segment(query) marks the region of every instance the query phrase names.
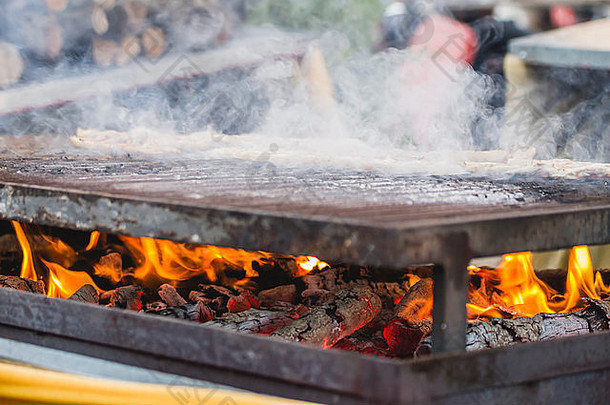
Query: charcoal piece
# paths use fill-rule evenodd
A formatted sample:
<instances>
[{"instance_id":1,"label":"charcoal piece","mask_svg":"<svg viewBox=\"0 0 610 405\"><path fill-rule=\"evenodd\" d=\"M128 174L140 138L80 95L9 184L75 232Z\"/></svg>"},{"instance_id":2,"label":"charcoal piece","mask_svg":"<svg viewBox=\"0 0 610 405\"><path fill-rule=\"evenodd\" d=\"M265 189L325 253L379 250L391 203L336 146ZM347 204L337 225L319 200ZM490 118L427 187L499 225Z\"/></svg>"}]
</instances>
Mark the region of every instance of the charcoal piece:
<instances>
[{"instance_id":1,"label":"charcoal piece","mask_svg":"<svg viewBox=\"0 0 610 405\"><path fill-rule=\"evenodd\" d=\"M232 313L237 313L245 311L251 308L250 300L245 295L241 294L239 295L234 295L230 296L227 302L226 306L228 311Z\"/></svg>"},{"instance_id":2,"label":"charcoal piece","mask_svg":"<svg viewBox=\"0 0 610 405\"><path fill-rule=\"evenodd\" d=\"M121 287L114 290L103 293L100 297L100 302L109 302L108 306L122 308L138 311L141 309L141 300L142 290L140 286L134 285Z\"/></svg>"},{"instance_id":3,"label":"charcoal piece","mask_svg":"<svg viewBox=\"0 0 610 405\"><path fill-rule=\"evenodd\" d=\"M4 288L8 288L29 292L40 294L45 294L45 283L41 280L35 281L14 276L0 275L0 287Z\"/></svg>"},{"instance_id":4,"label":"charcoal piece","mask_svg":"<svg viewBox=\"0 0 610 405\"><path fill-rule=\"evenodd\" d=\"M186 300L180 296L174 287L168 284L164 284L159 287L158 294L161 299L170 307L177 306L182 306L187 304Z\"/></svg>"}]
</instances>

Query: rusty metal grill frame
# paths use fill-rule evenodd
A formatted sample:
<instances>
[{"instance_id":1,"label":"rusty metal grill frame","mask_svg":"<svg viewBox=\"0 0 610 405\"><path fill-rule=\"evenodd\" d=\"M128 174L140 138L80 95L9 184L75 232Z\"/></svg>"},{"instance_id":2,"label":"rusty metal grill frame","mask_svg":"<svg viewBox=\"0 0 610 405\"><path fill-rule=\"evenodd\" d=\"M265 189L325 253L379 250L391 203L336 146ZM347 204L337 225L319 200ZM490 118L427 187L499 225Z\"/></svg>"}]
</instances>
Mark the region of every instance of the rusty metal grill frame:
<instances>
[{"instance_id":1,"label":"rusty metal grill frame","mask_svg":"<svg viewBox=\"0 0 610 405\"><path fill-rule=\"evenodd\" d=\"M610 190L605 179L584 181L534 180L497 180L436 178L433 182L480 182L480 188L501 194L522 190L526 194L507 204L486 204L481 196L474 203L458 199L445 204L441 194L439 204L395 203L389 207L373 198L351 208L330 210L322 204L334 187L344 193L367 184L402 184L405 189L416 178L377 178L366 174L331 172L330 191L319 185L314 203L277 202L278 196L266 196L264 188L280 186L292 196L299 193L291 188L322 184L328 174L281 171L274 180L251 175L252 167L236 161L192 162L171 165L138 160L48 158L4 159L5 167L0 169L0 218L85 230L97 229L113 233L161 238L291 254L312 254L329 261L398 268L420 263L435 263L433 340L436 352L454 352L408 363L274 342L257 337L236 335L207 328L100 308L83 307L77 311L68 303L34 296L22 301L19 293L0 291L0 324L3 335L59 348L86 352L91 348L102 357L153 368L175 367L175 372L216 381L217 377L248 389L253 383L261 391L335 403L430 401L443 403L445 397L465 397L484 388L502 391L498 375L490 379L483 374L507 361L510 370L523 369L522 361L510 360L512 352L521 360L531 355L533 371L521 379L512 375L503 383L507 386L558 381L567 373L604 382L609 378L610 360L608 333L471 354L462 352L465 341L467 273L463 270L471 258L524 250L547 250L577 245L610 243ZM174 338L195 334L202 348L232 356L222 345L232 346L236 353L251 353L251 347L267 358L267 366L248 366L238 361L239 370L211 355L188 358L181 350L197 348L185 341L167 353L137 331L149 329L169 343ZM232 169L231 176L254 183L249 192L236 188L234 195L214 194L217 168ZM581 347L592 364L577 359L574 353L563 363L550 354L559 349L570 353L569 347ZM172 181L187 178L188 190L204 197L180 197L171 187ZM294 364L309 370L334 370L327 383L311 375L301 375ZM106 333L79 332L79 322L93 322L92 331L111 326L119 342ZM363 376L379 379L371 390L362 389ZM115 325L128 321L133 323L132 331L123 331ZM77 314L61 321L53 312ZM224 342L208 347L200 339ZM105 174L103 167L118 171L116 176ZM168 186L169 195L154 194ZM342 373L333 362L347 365ZM276 185L277 178L291 180ZM388 221L386 212L397 212ZM47 321L46 316L57 320L57 324Z\"/></svg>"},{"instance_id":2,"label":"rusty metal grill frame","mask_svg":"<svg viewBox=\"0 0 610 405\"><path fill-rule=\"evenodd\" d=\"M607 383L610 378L610 332L473 352L458 352L436 355L412 361L403 361L337 350L327 350L280 341L269 342L269 338L237 334L216 328L110 308L100 307L10 290L0 289L0 336L7 338L151 369L163 371L271 394L332 404L444 404L467 403L506 404L537 403L572 404L576 401L603 404L607 399L610 387ZM582 383L594 388L586 390L579 389Z\"/></svg>"}]
</instances>

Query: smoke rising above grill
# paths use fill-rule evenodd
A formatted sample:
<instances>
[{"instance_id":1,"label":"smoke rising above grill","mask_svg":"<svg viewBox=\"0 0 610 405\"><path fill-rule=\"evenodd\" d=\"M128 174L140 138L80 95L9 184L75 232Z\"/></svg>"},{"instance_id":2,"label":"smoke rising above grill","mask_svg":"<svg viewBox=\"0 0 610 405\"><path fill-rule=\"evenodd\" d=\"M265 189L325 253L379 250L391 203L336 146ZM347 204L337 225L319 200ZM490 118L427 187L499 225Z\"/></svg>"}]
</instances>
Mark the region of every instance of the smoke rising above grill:
<instances>
[{"instance_id":1,"label":"smoke rising above grill","mask_svg":"<svg viewBox=\"0 0 610 405\"><path fill-rule=\"evenodd\" d=\"M202 158L238 158L280 165L341 167L401 172L456 173L470 171L480 162L493 155L491 162L514 167L537 165L533 159L569 158L584 161L607 162L608 72L567 68L552 70L555 79L582 90L583 100L568 110L549 108L541 120L504 107L503 98L515 90L491 67L498 59L477 60L475 66L487 66L479 71L452 59L453 53L446 50L465 46L460 40L441 45L439 52L431 53L421 46L370 53L352 26L337 26L296 34L268 25L263 29L243 25L244 2L235 1L221 7L216 1L198 3L194 11L173 3L138 25L163 29L167 50L157 59L142 54L120 69L145 76L163 59L169 66L147 84L113 90L114 81L95 83L94 96L1 116L0 130L9 135L56 134L59 148L73 153L154 154L160 158L180 156ZM37 49L27 43L37 37L41 24L32 24L31 32L23 33L25 21L14 7L6 15L22 23L3 25L3 36L16 43L27 62L25 80L7 91L33 86L36 82L81 75L97 75L101 70L86 57L87 63L75 63L75 44L82 45L82 38L61 25L64 41L59 52ZM238 44L256 37L263 43L291 43L294 53L262 54L256 62L240 53ZM235 53L222 56L229 62L210 73L204 60L195 60L193 52L213 52L236 43ZM496 51L509 26L500 24L478 34L479 48ZM101 6L111 31L115 8L135 3L118 1L115 7ZM131 33L128 19L122 28L99 36L104 40L120 41L111 37L119 32ZM506 151L474 159L471 151ZM47 15L46 6L40 2L34 15ZM580 135L586 127L596 134L593 140ZM257 8L257 21L273 20L273 15L262 15ZM174 20L182 22L181 29L170 29ZM66 18L67 9L51 16ZM146 49L144 37L135 36ZM476 162L465 169L463 161ZM441 28L432 24L430 34ZM523 102L538 104L527 97ZM254 56L259 49L248 49ZM221 45L231 36L230 44Z\"/></svg>"}]
</instances>

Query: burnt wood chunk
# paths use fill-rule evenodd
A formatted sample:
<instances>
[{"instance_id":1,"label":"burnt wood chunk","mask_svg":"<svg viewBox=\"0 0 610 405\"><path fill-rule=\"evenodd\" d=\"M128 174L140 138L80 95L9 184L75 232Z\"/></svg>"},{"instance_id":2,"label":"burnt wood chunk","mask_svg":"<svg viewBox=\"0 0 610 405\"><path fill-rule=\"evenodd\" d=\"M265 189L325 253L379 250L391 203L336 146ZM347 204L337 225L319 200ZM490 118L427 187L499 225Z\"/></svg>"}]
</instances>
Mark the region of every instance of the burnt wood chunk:
<instances>
[{"instance_id":1,"label":"burnt wood chunk","mask_svg":"<svg viewBox=\"0 0 610 405\"><path fill-rule=\"evenodd\" d=\"M180 296L174 287L168 284L164 284L159 287L158 294L161 299L170 307L186 305L186 300Z\"/></svg>"},{"instance_id":2,"label":"burnt wood chunk","mask_svg":"<svg viewBox=\"0 0 610 405\"><path fill-rule=\"evenodd\" d=\"M400 319L392 319L385 328L383 334L385 340L389 348L389 351L392 355L400 357L411 355L416 351L422 339L431 333L432 327L432 322L426 319L419 322L411 322Z\"/></svg>"},{"instance_id":3,"label":"burnt wood chunk","mask_svg":"<svg viewBox=\"0 0 610 405\"><path fill-rule=\"evenodd\" d=\"M229 312L233 313L237 313L245 311L251 308L250 300L248 298L244 293L239 295L231 295L227 302L227 308Z\"/></svg>"},{"instance_id":4,"label":"burnt wood chunk","mask_svg":"<svg viewBox=\"0 0 610 405\"><path fill-rule=\"evenodd\" d=\"M238 332L243 332L261 334L269 334L294 322L293 314L289 312L279 311L273 311L261 310L253 308L242 312L230 314L207 323L206 325L231 330Z\"/></svg>"},{"instance_id":5,"label":"burnt wood chunk","mask_svg":"<svg viewBox=\"0 0 610 405\"><path fill-rule=\"evenodd\" d=\"M89 284L85 284L76 291L69 299L74 301L90 303L95 304L99 304L99 296L96 290L93 286Z\"/></svg>"},{"instance_id":6,"label":"burnt wood chunk","mask_svg":"<svg viewBox=\"0 0 610 405\"><path fill-rule=\"evenodd\" d=\"M0 287L6 288L17 289L15 290L30 292L45 295L45 283L41 280L35 281L14 276L10 276L0 275Z\"/></svg>"},{"instance_id":7,"label":"burnt wood chunk","mask_svg":"<svg viewBox=\"0 0 610 405\"><path fill-rule=\"evenodd\" d=\"M297 288L293 283L288 285L283 285L270 289L259 292L258 299L261 305L265 307L273 306L276 302L281 301L295 304L298 297Z\"/></svg>"},{"instance_id":8,"label":"burnt wood chunk","mask_svg":"<svg viewBox=\"0 0 610 405\"><path fill-rule=\"evenodd\" d=\"M328 302L320 307L315 308L289 325L278 330L270 335L279 339L290 341L296 341L330 347L342 339L350 335L373 320L380 311L382 306L381 300L370 288L362 287L353 287L339 292L334 300Z\"/></svg>"},{"instance_id":9,"label":"burnt wood chunk","mask_svg":"<svg viewBox=\"0 0 610 405\"><path fill-rule=\"evenodd\" d=\"M134 285L121 287L114 290L101 294L100 301L109 301L109 306L128 309L138 311L141 309L141 298L142 290L140 286Z\"/></svg>"}]
</instances>

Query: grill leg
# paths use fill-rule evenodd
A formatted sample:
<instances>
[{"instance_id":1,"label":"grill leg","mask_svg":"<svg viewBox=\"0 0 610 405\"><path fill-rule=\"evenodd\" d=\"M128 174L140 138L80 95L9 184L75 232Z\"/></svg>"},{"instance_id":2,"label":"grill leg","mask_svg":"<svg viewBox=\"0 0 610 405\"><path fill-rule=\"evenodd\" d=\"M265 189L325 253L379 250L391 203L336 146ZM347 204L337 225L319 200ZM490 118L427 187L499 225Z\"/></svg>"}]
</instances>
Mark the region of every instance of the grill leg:
<instances>
[{"instance_id":1,"label":"grill leg","mask_svg":"<svg viewBox=\"0 0 610 405\"><path fill-rule=\"evenodd\" d=\"M465 350L465 341L467 317L466 311L468 278L467 267L471 258L469 250L467 237L460 235L450 237L446 239L446 248L442 250L445 255L442 261L442 265L435 265L433 276L433 311L432 348L435 353Z\"/></svg>"}]
</instances>

